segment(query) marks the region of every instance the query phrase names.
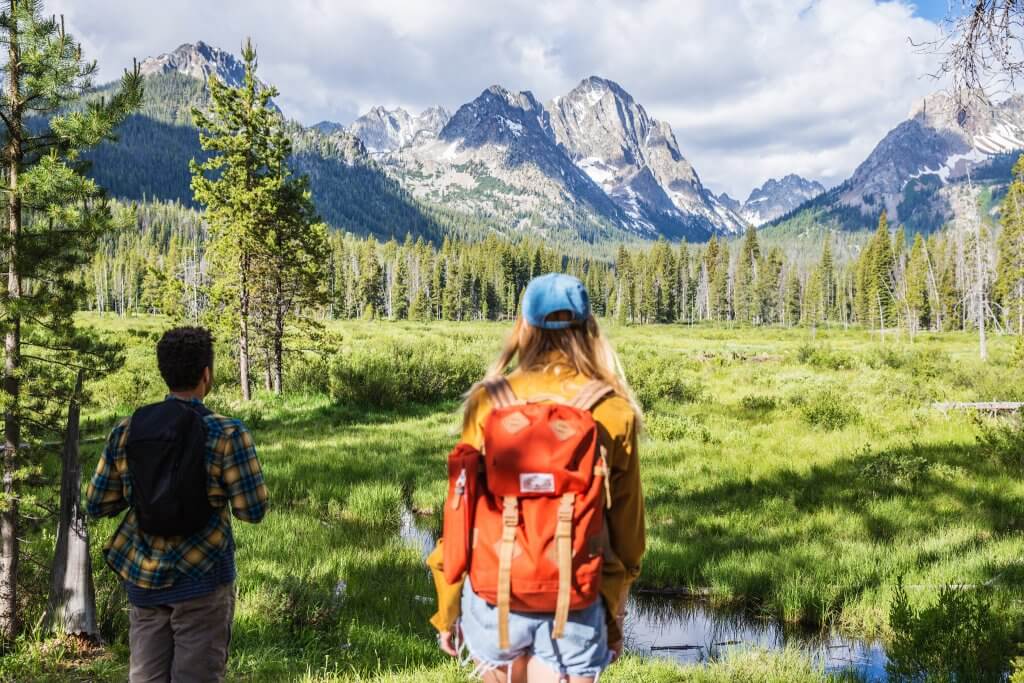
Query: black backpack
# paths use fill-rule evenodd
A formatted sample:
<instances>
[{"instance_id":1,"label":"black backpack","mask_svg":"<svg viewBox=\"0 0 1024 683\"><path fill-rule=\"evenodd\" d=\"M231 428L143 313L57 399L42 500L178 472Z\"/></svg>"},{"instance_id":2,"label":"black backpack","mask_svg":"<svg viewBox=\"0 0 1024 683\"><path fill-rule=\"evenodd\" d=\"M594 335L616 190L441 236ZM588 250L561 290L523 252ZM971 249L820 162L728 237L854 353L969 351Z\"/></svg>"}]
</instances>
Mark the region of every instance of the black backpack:
<instances>
[{"instance_id":1,"label":"black backpack","mask_svg":"<svg viewBox=\"0 0 1024 683\"><path fill-rule=\"evenodd\" d=\"M166 400L139 409L132 415L126 447L127 463L132 483L132 501L140 529L149 534L160 536L188 536L204 527L215 510L208 501L206 453L207 431L203 417L211 413L207 408L177 400Z\"/></svg>"}]
</instances>

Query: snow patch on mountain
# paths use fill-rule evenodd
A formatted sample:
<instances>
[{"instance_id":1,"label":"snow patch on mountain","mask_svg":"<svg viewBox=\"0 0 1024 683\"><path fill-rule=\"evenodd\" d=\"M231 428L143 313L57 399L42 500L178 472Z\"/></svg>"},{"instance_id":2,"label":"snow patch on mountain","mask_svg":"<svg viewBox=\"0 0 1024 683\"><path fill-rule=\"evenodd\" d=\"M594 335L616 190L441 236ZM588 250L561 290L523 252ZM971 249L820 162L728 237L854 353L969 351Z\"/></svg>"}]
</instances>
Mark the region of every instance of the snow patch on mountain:
<instances>
[{"instance_id":1,"label":"snow patch on mountain","mask_svg":"<svg viewBox=\"0 0 1024 683\"><path fill-rule=\"evenodd\" d=\"M435 138L450 118L450 114L442 107L431 107L414 116L403 108L387 109L381 106L376 106L353 122L347 130L361 140L371 154L383 154L396 151L415 143L419 144Z\"/></svg>"}]
</instances>

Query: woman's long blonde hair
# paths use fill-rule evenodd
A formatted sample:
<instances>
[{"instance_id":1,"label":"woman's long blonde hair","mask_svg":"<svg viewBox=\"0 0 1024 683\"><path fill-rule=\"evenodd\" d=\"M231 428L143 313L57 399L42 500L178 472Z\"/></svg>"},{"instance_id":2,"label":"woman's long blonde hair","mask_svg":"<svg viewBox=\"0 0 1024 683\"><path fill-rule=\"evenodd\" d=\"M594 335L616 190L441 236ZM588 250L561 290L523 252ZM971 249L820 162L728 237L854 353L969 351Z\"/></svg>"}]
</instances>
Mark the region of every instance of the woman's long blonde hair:
<instances>
[{"instance_id":1,"label":"woman's long blonde hair","mask_svg":"<svg viewBox=\"0 0 1024 683\"><path fill-rule=\"evenodd\" d=\"M565 362L583 377L602 380L614 388L615 394L628 401L638 421L642 420L642 412L626 379L620 360L607 339L602 333L595 318L591 314L583 324L563 329L548 330L532 326L519 316L501 352L489 369L484 379L477 383L467 392L463 416L464 428L473 419L480 401L486 392L482 385L485 380L506 374L514 359L518 370L525 371L544 371L551 363L550 353L559 351Z\"/></svg>"}]
</instances>

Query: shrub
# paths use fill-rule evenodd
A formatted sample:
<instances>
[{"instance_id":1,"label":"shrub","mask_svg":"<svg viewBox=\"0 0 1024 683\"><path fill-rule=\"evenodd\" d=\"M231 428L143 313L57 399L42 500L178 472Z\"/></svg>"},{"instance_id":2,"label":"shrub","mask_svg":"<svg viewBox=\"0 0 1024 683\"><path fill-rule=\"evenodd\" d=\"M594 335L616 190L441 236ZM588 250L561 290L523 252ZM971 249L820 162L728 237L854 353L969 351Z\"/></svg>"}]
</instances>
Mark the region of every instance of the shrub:
<instances>
[{"instance_id":1,"label":"shrub","mask_svg":"<svg viewBox=\"0 0 1024 683\"><path fill-rule=\"evenodd\" d=\"M646 410L652 408L658 401L665 400L677 403L687 403L698 401L704 390L698 381L687 379L683 363L659 356L648 356L634 360L628 365L627 374L637 399Z\"/></svg>"},{"instance_id":2,"label":"shrub","mask_svg":"<svg viewBox=\"0 0 1024 683\"><path fill-rule=\"evenodd\" d=\"M801 406L805 420L812 426L831 431L839 430L850 424L859 420L860 416L858 411L850 402L848 398L829 388L819 392L807 398Z\"/></svg>"},{"instance_id":3,"label":"shrub","mask_svg":"<svg viewBox=\"0 0 1024 683\"><path fill-rule=\"evenodd\" d=\"M960 683L978 683L1003 680L1009 668L1013 642L1009 628L994 612L989 602L989 593L983 590L964 590L948 586L941 588L937 603L916 611L910 604L900 578L890 607L889 624L893 635L888 651L887 673L896 681L956 681Z\"/></svg>"},{"instance_id":4,"label":"shrub","mask_svg":"<svg viewBox=\"0 0 1024 683\"><path fill-rule=\"evenodd\" d=\"M450 344L432 345L415 345L391 343L382 347L363 347L340 355L333 360L330 369L330 394L336 401L394 409L408 403L426 403L457 398L482 377L485 370L484 362L477 356L469 354Z\"/></svg>"},{"instance_id":5,"label":"shrub","mask_svg":"<svg viewBox=\"0 0 1024 683\"><path fill-rule=\"evenodd\" d=\"M893 485L913 489L921 482L926 479L932 467L932 462L922 455L920 446L914 442L909 448L896 448L875 454L865 453L861 467L861 475L876 488L885 488Z\"/></svg>"},{"instance_id":6,"label":"shrub","mask_svg":"<svg viewBox=\"0 0 1024 683\"><path fill-rule=\"evenodd\" d=\"M806 364L820 369L839 370L853 369L856 365L854 357L849 353L832 349L826 346L818 346L811 344L804 344L797 350L797 358L800 363Z\"/></svg>"},{"instance_id":7,"label":"shrub","mask_svg":"<svg viewBox=\"0 0 1024 683\"><path fill-rule=\"evenodd\" d=\"M677 441L687 438L692 432L692 425L690 420L684 417L672 415L652 415L647 418L645 425L647 432L655 439L666 441Z\"/></svg>"},{"instance_id":8,"label":"shrub","mask_svg":"<svg viewBox=\"0 0 1024 683\"><path fill-rule=\"evenodd\" d=\"M290 393L319 394L328 394L330 390L330 363L324 356L303 354L290 359L285 366L285 389Z\"/></svg>"},{"instance_id":9,"label":"shrub","mask_svg":"<svg viewBox=\"0 0 1024 683\"><path fill-rule=\"evenodd\" d=\"M1019 472L1024 472L1024 421L1020 417L1007 420L987 421L977 417L977 422L979 429L977 440L985 453L993 460L1007 468Z\"/></svg>"},{"instance_id":10,"label":"shrub","mask_svg":"<svg viewBox=\"0 0 1024 683\"><path fill-rule=\"evenodd\" d=\"M756 412L768 412L776 409L780 403L778 397L767 395L748 395L741 398L741 405L746 410Z\"/></svg>"}]
</instances>

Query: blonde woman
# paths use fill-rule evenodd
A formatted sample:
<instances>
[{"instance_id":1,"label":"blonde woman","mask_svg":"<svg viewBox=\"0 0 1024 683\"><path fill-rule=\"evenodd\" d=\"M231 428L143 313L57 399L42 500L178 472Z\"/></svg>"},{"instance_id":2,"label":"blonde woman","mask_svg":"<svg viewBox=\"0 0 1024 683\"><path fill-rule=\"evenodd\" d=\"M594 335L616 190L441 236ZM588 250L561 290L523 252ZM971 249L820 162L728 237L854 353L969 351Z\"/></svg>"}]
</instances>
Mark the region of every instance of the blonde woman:
<instances>
[{"instance_id":1,"label":"blonde woman","mask_svg":"<svg viewBox=\"0 0 1024 683\"><path fill-rule=\"evenodd\" d=\"M486 683L592 683L623 651L622 622L629 588L638 575L645 546L645 526L637 447L641 415L615 354L592 315L587 292L578 278L554 273L532 280L524 293L521 312L501 354L484 379L470 390L464 409L462 442L466 447L483 452L487 429L497 429L487 418L499 410L503 393L513 405L572 404L581 393L588 394L585 419L596 433L598 487L601 534L594 559L597 598L585 606L562 615L532 611L509 611L480 596L465 576L449 582L444 571L444 540L428 558L437 589L438 611L432 619L442 651L455 657L464 646ZM476 535L482 530L477 516L470 562L477 562ZM544 475L529 474L531 486L544 485ZM579 554L574 546L573 563Z\"/></svg>"}]
</instances>

